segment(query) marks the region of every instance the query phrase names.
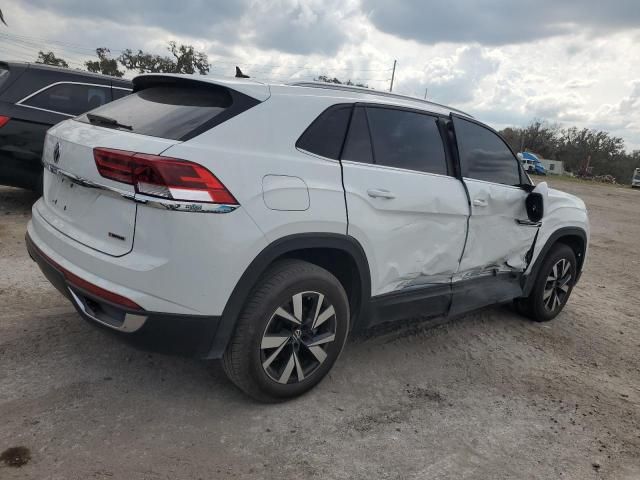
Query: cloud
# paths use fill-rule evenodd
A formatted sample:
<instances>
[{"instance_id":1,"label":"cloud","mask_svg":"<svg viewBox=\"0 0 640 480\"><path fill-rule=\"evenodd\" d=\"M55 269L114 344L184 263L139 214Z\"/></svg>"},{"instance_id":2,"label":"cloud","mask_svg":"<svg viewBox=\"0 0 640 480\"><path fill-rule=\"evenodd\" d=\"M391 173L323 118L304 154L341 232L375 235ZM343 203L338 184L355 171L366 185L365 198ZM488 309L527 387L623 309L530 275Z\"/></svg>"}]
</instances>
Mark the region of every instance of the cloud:
<instances>
[{"instance_id":1,"label":"cloud","mask_svg":"<svg viewBox=\"0 0 640 480\"><path fill-rule=\"evenodd\" d=\"M388 90L394 58L398 61L393 91L423 97L428 87L428 99L461 108L496 127L521 126L536 118L568 126L604 128L625 139L631 148L640 148L640 7L637 0L614 0L602 4L593 0L539 0L535 3L506 0L459 0L447 3L400 0L393 2L378 0L172 0L106 1L66 0L0 0L10 28L0 28L1 60L34 61L39 50L52 50L76 68L83 68L84 61L95 56L95 47L109 47L115 57L126 47L165 55L168 40L189 44L209 55L212 75L231 76L236 64L253 77L270 81L310 80L322 74L364 83L374 88Z\"/></svg>"},{"instance_id":2,"label":"cloud","mask_svg":"<svg viewBox=\"0 0 640 480\"><path fill-rule=\"evenodd\" d=\"M560 35L586 30L594 34L636 28L640 25L640 9L636 0L621 0L606 2L599 0L538 0L534 2L526 2L491 0L461 0L453 2L425 2L421 0L399 0L392 2L385 0L363 0L362 7L378 29L403 38L416 40L426 44L432 44L440 42L469 43L476 42L485 45L502 45L523 43Z\"/></svg>"},{"instance_id":3,"label":"cloud","mask_svg":"<svg viewBox=\"0 0 640 480\"><path fill-rule=\"evenodd\" d=\"M195 36L206 36L216 27L226 22L240 18L248 7L247 1L243 0L226 1L222 0L195 0L185 1L163 0L139 0L135 1L125 0L94 1L72 0L20 0L23 7L29 6L47 10L57 15L73 19L83 19L95 22L105 20L128 26L152 26L182 35Z\"/></svg>"},{"instance_id":4,"label":"cloud","mask_svg":"<svg viewBox=\"0 0 640 480\"><path fill-rule=\"evenodd\" d=\"M305 54L314 53L333 54L347 41L349 29L343 23L354 11L354 6L338 0L264 0L194 0L177 2L173 0L144 0L133 2L129 0L116 0L95 2L79 0L23 0L23 6L46 10L62 17L95 23L112 22L122 26L144 28L151 25L172 34L190 38L213 39L224 39L227 44L253 44L265 49L272 49L295 54Z\"/></svg>"},{"instance_id":5,"label":"cloud","mask_svg":"<svg viewBox=\"0 0 640 480\"><path fill-rule=\"evenodd\" d=\"M344 23L354 11L347 3L336 0L271 0L269 1L254 2L249 14L242 20L242 25L252 32L250 37L253 43L267 49L274 49L296 54L307 54L314 53L333 54L344 44L348 37L349 27Z\"/></svg>"},{"instance_id":6,"label":"cloud","mask_svg":"<svg viewBox=\"0 0 640 480\"><path fill-rule=\"evenodd\" d=\"M421 86L411 84L412 82L405 80L401 85L402 89L413 91L414 95L419 95L425 91L417 92L423 84L427 86L429 97L448 104L458 105L468 103L473 99L480 84L485 78L498 70L500 63L498 59L489 56L483 48L476 46L459 47L452 55L445 57L436 57L429 60L424 69L424 73L413 81Z\"/></svg>"},{"instance_id":7,"label":"cloud","mask_svg":"<svg viewBox=\"0 0 640 480\"><path fill-rule=\"evenodd\" d=\"M595 83L593 79L576 78L568 81L563 85L564 88L571 89L580 89L587 88L591 86Z\"/></svg>"}]
</instances>

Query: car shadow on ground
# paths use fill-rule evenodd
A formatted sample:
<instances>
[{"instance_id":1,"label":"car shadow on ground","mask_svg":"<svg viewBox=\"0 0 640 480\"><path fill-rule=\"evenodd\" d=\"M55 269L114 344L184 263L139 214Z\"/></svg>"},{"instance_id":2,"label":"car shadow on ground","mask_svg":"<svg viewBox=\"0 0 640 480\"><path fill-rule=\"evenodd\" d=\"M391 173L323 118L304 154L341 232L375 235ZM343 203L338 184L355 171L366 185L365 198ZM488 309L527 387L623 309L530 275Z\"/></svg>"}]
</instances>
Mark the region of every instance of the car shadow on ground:
<instances>
[{"instance_id":1,"label":"car shadow on ground","mask_svg":"<svg viewBox=\"0 0 640 480\"><path fill-rule=\"evenodd\" d=\"M441 340L440 335L455 329L457 336L465 338L467 331L469 336L477 335L479 324L490 336L492 329L499 330L517 328L520 322L529 323L509 306L495 306L451 318L444 317L428 318L414 318L378 327L349 337L345 350L336 366L336 374L340 376L339 370L346 365L349 370L351 361L361 362L364 355L371 356L370 350L379 345L398 344L397 355L399 363L407 354L405 342L415 337L420 344L419 350L429 349L430 344L437 345ZM157 324L151 329L144 329L136 334L123 334L98 325L97 326L116 341L123 341L143 356L163 357L162 363L175 383L172 387L180 390L186 387L181 381L189 382L189 377L195 376L201 378L203 374L209 379L208 386L202 386L201 393L208 397L213 393L222 398L232 397L245 403L256 403L252 399L242 394L226 377L220 360L199 360L197 347L202 339L202 333L196 329L188 329L175 324ZM171 375L170 370L183 371L185 368L193 369L188 376ZM145 385L144 390L153 391L152 385ZM387 348L387 353L392 358L396 355ZM369 358L370 362L375 363L377 358Z\"/></svg>"},{"instance_id":2,"label":"car shadow on ground","mask_svg":"<svg viewBox=\"0 0 640 480\"><path fill-rule=\"evenodd\" d=\"M31 191L18 188L0 186L0 215L21 215L30 214L32 206L39 198L39 194Z\"/></svg>"}]
</instances>

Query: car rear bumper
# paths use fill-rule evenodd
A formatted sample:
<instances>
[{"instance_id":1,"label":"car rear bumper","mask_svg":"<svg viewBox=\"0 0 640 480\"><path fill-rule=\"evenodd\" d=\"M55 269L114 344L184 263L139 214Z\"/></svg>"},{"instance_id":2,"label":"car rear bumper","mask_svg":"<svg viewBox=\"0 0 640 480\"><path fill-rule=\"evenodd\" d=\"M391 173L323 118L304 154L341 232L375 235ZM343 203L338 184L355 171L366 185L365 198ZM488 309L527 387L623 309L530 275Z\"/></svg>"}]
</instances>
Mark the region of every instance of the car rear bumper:
<instances>
[{"instance_id":1,"label":"car rear bumper","mask_svg":"<svg viewBox=\"0 0 640 480\"><path fill-rule=\"evenodd\" d=\"M85 319L122 333L149 332L164 334L166 338L171 337L171 342L190 342L189 350L199 356L206 357L213 342L221 318L217 316L187 315L148 311L143 309L131 309L108 300L75 284L74 279L78 277L71 273L42 251L35 243L28 232L25 237L26 247L31 258L36 262L43 273L52 285L70 301L78 313Z\"/></svg>"}]
</instances>

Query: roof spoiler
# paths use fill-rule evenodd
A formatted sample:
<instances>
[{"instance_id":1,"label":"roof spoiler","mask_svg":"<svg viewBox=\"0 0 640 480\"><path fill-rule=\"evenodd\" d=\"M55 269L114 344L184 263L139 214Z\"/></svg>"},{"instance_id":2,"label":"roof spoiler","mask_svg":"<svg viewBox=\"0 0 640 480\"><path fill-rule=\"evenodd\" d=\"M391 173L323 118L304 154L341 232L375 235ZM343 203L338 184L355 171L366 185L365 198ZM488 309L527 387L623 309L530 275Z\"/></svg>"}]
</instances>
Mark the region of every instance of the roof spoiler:
<instances>
[{"instance_id":1,"label":"roof spoiler","mask_svg":"<svg viewBox=\"0 0 640 480\"><path fill-rule=\"evenodd\" d=\"M261 102L267 100L271 94L268 85L257 81L240 78L231 79L208 76L173 74L144 74L133 78L134 92L153 86L173 84L190 85L199 84L204 86L209 85L214 85L227 88L243 94Z\"/></svg>"}]
</instances>

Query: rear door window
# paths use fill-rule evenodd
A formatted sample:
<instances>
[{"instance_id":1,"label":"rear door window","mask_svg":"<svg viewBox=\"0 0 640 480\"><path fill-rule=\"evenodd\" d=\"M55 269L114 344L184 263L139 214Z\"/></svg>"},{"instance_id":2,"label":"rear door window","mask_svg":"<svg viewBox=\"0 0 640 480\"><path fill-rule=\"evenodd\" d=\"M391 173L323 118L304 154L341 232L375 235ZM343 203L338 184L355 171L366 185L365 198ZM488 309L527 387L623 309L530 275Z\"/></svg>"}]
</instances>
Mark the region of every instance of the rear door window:
<instances>
[{"instance_id":1,"label":"rear door window","mask_svg":"<svg viewBox=\"0 0 640 480\"><path fill-rule=\"evenodd\" d=\"M296 143L296 147L327 158L338 160L342 149L352 109L352 105L336 105L331 107L326 110L315 119L313 123L309 126Z\"/></svg>"},{"instance_id":2,"label":"rear door window","mask_svg":"<svg viewBox=\"0 0 640 480\"><path fill-rule=\"evenodd\" d=\"M130 126L130 131L139 134L176 140L182 140L190 134L228 109L233 103L232 97L226 88L211 86L162 86L150 87L126 96L117 101L106 104L92 113L114 120L120 124ZM84 115L77 120L90 123L87 117Z\"/></svg>"},{"instance_id":3,"label":"rear door window","mask_svg":"<svg viewBox=\"0 0 640 480\"><path fill-rule=\"evenodd\" d=\"M443 143L437 123L437 117L431 115L396 109L373 107L368 107L367 113L373 146L375 164L417 171L447 175L447 161Z\"/></svg>"},{"instance_id":4,"label":"rear door window","mask_svg":"<svg viewBox=\"0 0 640 480\"><path fill-rule=\"evenodd\" d=\"M373 158L371 142L368 124L366 114L364 107L357 106L354 110L347 139L342 157L343 160L364 163L373 163Z\"/></svg>"},{"instance_id":5,"label":"rear door window","mask_svg":"<svg viewBox=\"0 0 640 480\"><path fill-rule=\"evenodd\" d=\"M22 102L26 105L68 115L75 116L91 110L111 101L111 92L109 86L90 85L74 83L60 83L51 86Z\"/></svg>"}]
</instances>

